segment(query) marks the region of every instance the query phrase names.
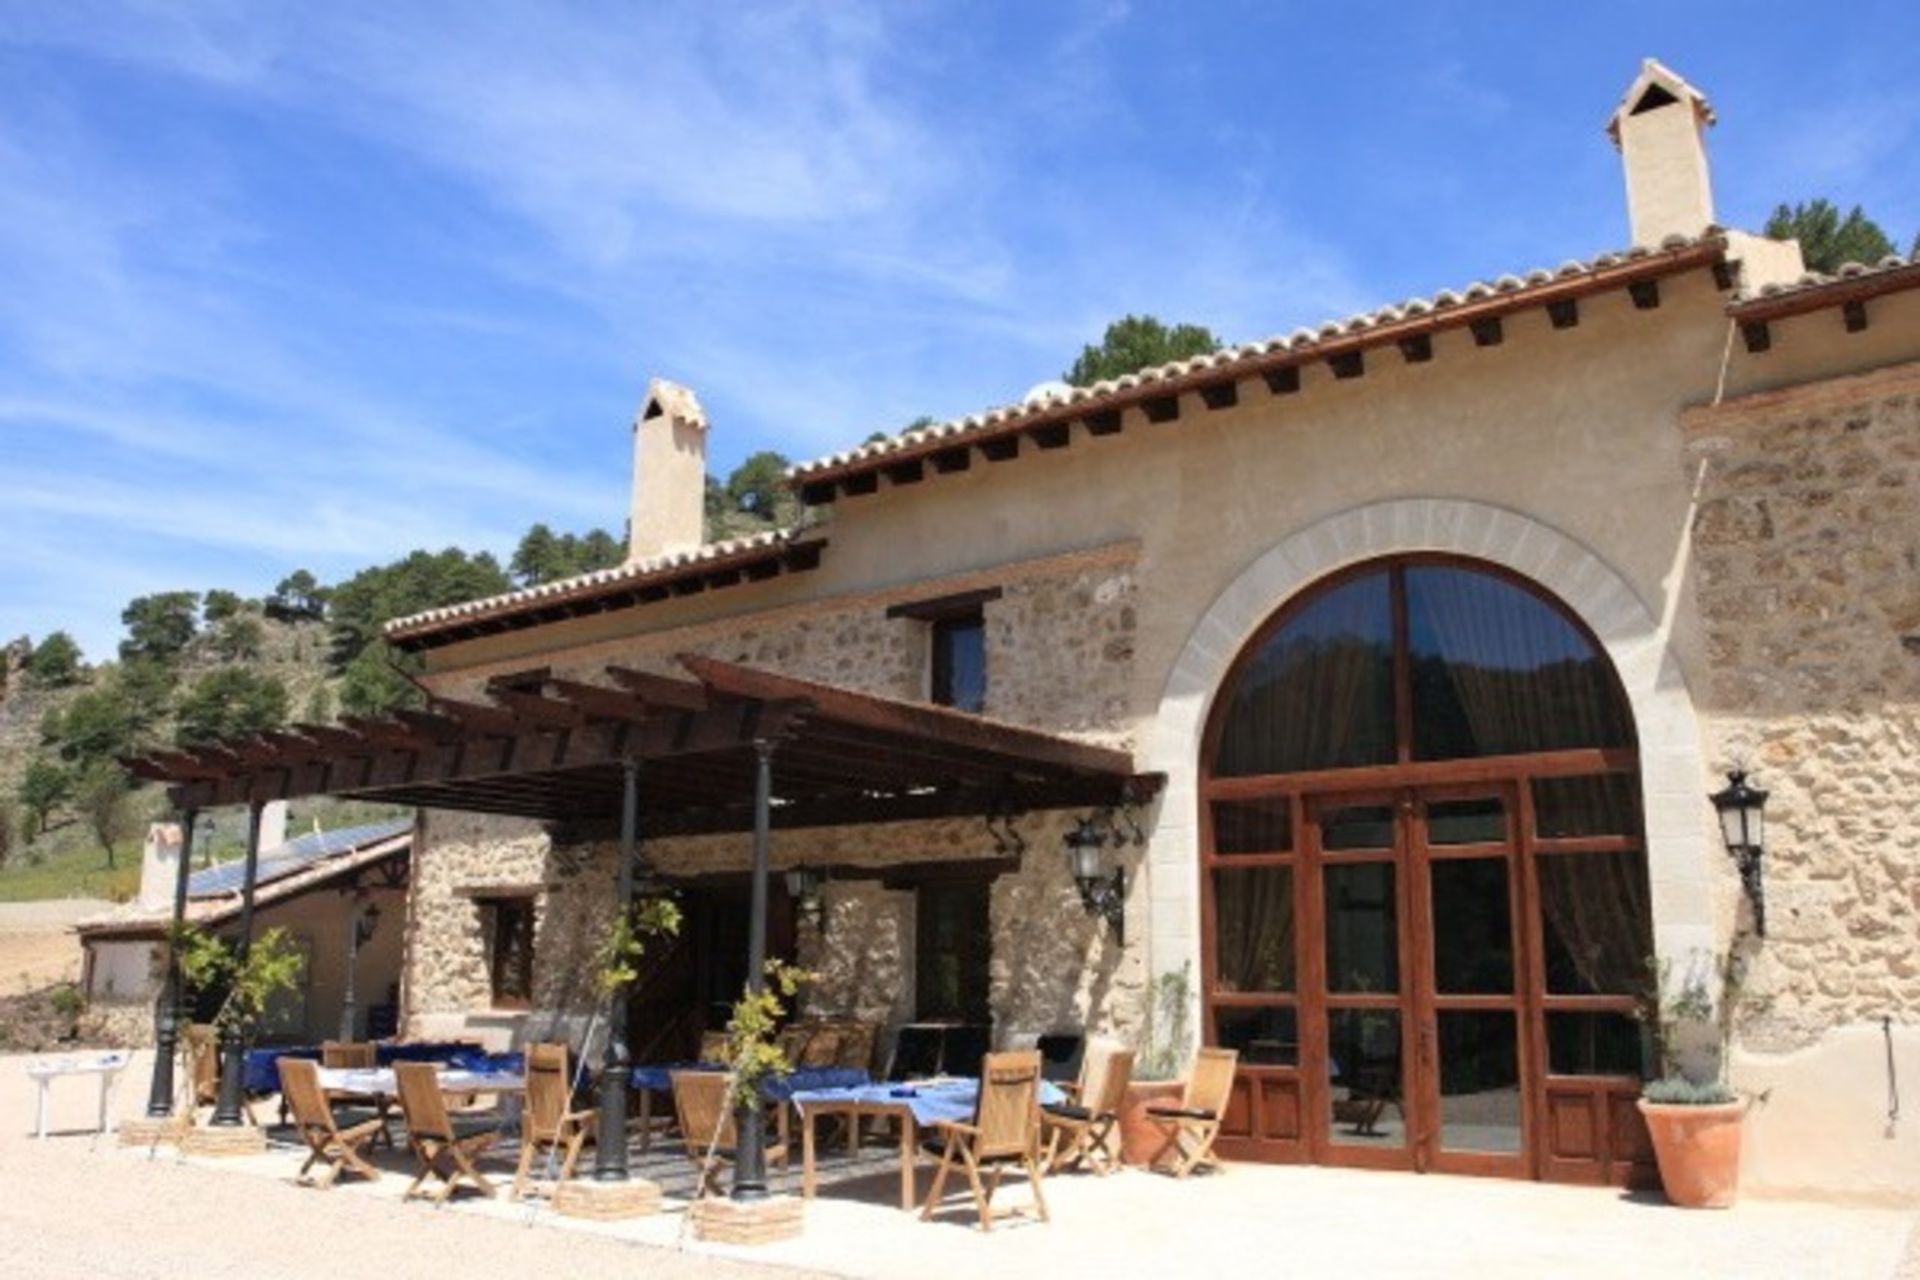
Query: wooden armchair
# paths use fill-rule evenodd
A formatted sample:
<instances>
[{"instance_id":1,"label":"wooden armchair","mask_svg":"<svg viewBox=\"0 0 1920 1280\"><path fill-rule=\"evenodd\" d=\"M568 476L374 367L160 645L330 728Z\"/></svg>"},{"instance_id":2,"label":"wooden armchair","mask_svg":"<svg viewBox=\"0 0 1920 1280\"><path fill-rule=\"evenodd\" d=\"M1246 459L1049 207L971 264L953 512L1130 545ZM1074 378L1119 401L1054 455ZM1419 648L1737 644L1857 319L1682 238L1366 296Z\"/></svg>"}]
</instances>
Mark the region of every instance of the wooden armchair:
<instances>
[{"instance_id":1,"label":"wooden armchair","mask_svg":"<svg viewBox=\"0 0 1920 1280\"><path fill-rule=\"evenodd\" d=\"M181 1042L190 1094L186 1110L189 1119L202 1106L211 1108L217 1104L219 1091L220 1056L219 1036L212 1024L195 1023L188 1026ZM247 1122L256 1128L262 1128L252 1106L252 1101L242 1095L242 1110Z\"/></svg>"},{"instance_id":2,"label":"wooden armchair","mask_svg":"<svg viewBox=\"0 0 1920 1280\"><path fill-rule=\"evenodd\" d=\"M371 1042L348 1042L327 1040L321 1043L320 1066L331 1069L374 1069L378 1065L376 1048ZM373 1107L381 1122L381 1127L374 1140L390 1149L394 1145L391 1128L393 1101L385 1094L364 1094L336 1093L334 1099L356 1106Z\"/></svg>"},{"instance_id":3,"label":"wooden armchair","mask_svg":"<svg viewBox=\"0 0 1920 1280\"><path fill-rule=\"evenodd\" d=\"M318 1066L310 1059L283 1057L276 1060L282 1095L290 1110L292 1123L311 1153L295 1178L303 1182L316 1164L325 1163L325 1172L313 1183L322 1189L330 1189L344 1170L374 1180L380 1176L379 1170L366 1161L361 1150L386 1128L384 1118L376 1115L342 1129L319 1082Z\"/></svg>"},{"instance_id":4,"label":"wooden armchair","mask_svg":"<svg viewBox=\"0 0 1920 1280\"><path fill-rule=\"evenodd\" d=\"M596 1109L573 1110L571 1106L573 1082L569 1072L568 1049L565 1044L530 1044L526 1051L526 1102L521 1121L521 1152L512 1192L515 1200L525 1195L535 1159L541 1152L565 1154L558 1174L561 1183L572 1177L584 1144L593 1140L598 1113Z\"/></svg>"},{"instance_id":5,"label":"wooden armchair","mask_svg":"<svg viewBox=\"0 0 1920 1280\"><path fill-rule=\"evenodd\" d=\"M435 1203L446 1202L462 1182L491 1197L495 1186L475 1168L473 1162L500 1137L497 1127L456 1126L448 1111L440 1085L438 1066L424 1062L395 1062L393 1070L411 1147L420 1163L420 1170L402 1198L410 1198L422 1193L423 1184L432 1176L442 1184L434 1195Z\"/></svg>"},{"instance_id":6,"label":"wooden armchair","mask_svg":"<svg viewBox=\"0 0 1920 1280\"><path fill-rule=\"evenodd\" d=\"M1075 1096L1075 1102L1042 1107L1042 1126L1048 1138L1047 1173L1059 1172L1062 1168L1086 1164L1103 1177L1118 1166L1110 1143L1131 1079L1135 1054L1131 1049L1113 1049L1086 1052L1080 1082L1067 1090Z\"/></svg>"},{"instance_id":7,"label":"wooden armchair","mask_svg":"<svg viewBox=\"0 0 1920 1280\"><path fill-rule=\"evenodd\" d=\"M1148 1117L1171 1128L1172 1173L1182 1179L1202 1164L1217 1168L1220 1162L1213 1150L1231 1094L1238 1055L1236 1050L1216 1048L1198 1049L1179 1105L1150 1105L1145 1109Z\"/></svg>"},{"instance_id":8,"label":"wooden armchair","mask_svg":"<svg viewBox=\"0 0 1920 1280\"><path fill-rule=\"evenodd\" d=\"M726 1064L729 1059L729 1034L723 1030L708 1030L701 1033L696 1061L708 1064Z\"/></svg>"},{"instance_id":9,"label":"wooden armchair","mask_svg":"<svg viewBox=\"0 0 1920 1280\"><path fill-rule=\"evenodd\" d=\"M1041 1076L1041 1056L1037 1050L988 1054L983 1060L974 1117L970 1123L943 1121L936 1126L941 1136L926 1145L940 1155L940 1163L921 1216L930 1221L940 1205L947 1178L956 1164L966 1171L982 1230L990 1230L994 1215L990 1203L1007 1168L1017 1165L1024 1169L1032 1189L1035 1208L1041 1221L1049 1221L1042 1188L1042 1171L1038 1157L1040 1134L1039 1088ZM983 1185L981 1172L988 1169L990 1179Z\"/></svg>"},{"instance_id":10,"label":"wooden armchair","mask_svg":"<svg viewBox=\"0 0 1920 1280\"><path fill-rule=\"evenodd\" d=\"M678 1071L671 1074L675 1108L684 1147L699 1176L699 1189L695 1197L723 1194L719 1175L736 1160L737 1137L735 1115L728 1105L727 1097L732 1077L725 1073L706 1071ZM767 1162L786 1167L789 1146L783 1141L775 1141L764 1149Z\"/></svg>"}]
</instances>

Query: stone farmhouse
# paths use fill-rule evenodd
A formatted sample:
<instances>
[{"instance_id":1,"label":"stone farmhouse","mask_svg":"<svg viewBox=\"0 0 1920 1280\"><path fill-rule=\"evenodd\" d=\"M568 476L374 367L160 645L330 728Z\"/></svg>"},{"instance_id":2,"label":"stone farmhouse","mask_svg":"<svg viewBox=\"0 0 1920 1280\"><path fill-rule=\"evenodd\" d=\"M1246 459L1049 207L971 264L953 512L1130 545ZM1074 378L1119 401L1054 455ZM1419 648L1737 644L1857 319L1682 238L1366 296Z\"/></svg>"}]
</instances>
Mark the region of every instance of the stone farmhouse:
<instances>
[{"instance_id":1,"label":"stone farmhouse","mask_svg":"<svg viewBox=\"0 0 1920 1280\"><path fill-rule=\"evenodd\" d=\"M622 567L395 621L387 638L424 659L428 710L149 764L187 806L320 790L418 804L400 988L405 1032L516 1040L594 1021L589 959L613 910L624 767L637 770L639 841L648 865L682 893L687 929L633 995L628 1036L636 1060L684 1057L743 981L755 761L767 760L773 874L768 945L818 970L809 1012L882 1022L882 1047L913 1022L979 1027L996 1046L1067 1028L1139 1042L1179 1033L1241 1050L1226 1151L1247 1158L1620 1184L1649 1176L1650 1150L1633 1103L1649 1061L1644 1006L1656 953L1676 977L1730 951L1750 959L1733 1076L1768 1095L1749 1120L1748 1186L1890 1196L1920 1187L1920 1139L1888 1116L1891 1075L1920 1073L1920 261L1893 259L1809 275L1797 247L1719 225L1708 179L1708 99L1649 60L1606 126L1623 160L1630 248L1486 281L1082 389L1044 384L1020 402L797 466L790 477L810 513L798 528L722 544L701 543L708 421L691 390L656 380L635 419L631 559ZM1743 882L1709 798L1736 768L1769 793L1762 849Z\"/></svg>"}]
</instances>

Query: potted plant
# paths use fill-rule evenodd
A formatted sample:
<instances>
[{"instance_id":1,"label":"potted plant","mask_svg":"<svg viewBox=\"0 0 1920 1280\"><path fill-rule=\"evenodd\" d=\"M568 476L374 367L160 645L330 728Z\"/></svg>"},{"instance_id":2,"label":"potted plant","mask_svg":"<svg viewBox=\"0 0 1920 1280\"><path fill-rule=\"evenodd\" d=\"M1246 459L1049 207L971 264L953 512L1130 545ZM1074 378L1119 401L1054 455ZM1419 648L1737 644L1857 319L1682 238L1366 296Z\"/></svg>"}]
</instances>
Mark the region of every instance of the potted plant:
<instances>
[{"instance_id":1,"label":"potted plant","mask_svg":"<svg viewBox=\"0 0 1920 1280\"><path fill-rule=\"evenodd\" d=\"M1150 1167L1165 1153L1172 1139L1172 1129L1147 1115L1148 1106L1177 1101L1184 1089L1183 1076L1191 1050L1190 1001L1190 966L1184 965L1180 971L1161 974L1150 984L1134 1073L1119 1114L1118 1128L1123 1162Z\"/></svg>"},{"instance_id":2,"label":"potted plant","mask_svg":"<svg viewBox=\"0 0 1920 1280\"><path fill-rule=\"evenodd\" d=\"M1670 985L1668 965L1659 966L1658 1034L1659 1074L1647 1083L1637 1105L1648 1126L1665 1194L1677 1207L1730 1208L1737 1198L1744 1118L1749 1100L1731 1088L1727 1075L1734 1026L1750 961L1738 951L1723 955L1695 954L1683 982Z\"/></svg>"}]
</instances>

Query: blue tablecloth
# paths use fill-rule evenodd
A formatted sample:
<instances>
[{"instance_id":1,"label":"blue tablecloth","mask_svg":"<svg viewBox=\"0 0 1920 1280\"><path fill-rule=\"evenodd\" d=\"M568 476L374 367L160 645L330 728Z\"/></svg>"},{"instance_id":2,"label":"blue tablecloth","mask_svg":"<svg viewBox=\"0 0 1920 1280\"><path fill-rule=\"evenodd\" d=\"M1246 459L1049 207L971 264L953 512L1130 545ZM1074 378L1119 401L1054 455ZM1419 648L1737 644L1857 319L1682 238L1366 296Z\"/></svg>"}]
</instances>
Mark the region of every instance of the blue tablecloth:
<instances>
[{"instance_id":1,"label":"blue tablecloth","mask_svg":"<svg viewBox=\"0 0 1920 1280\"><path fill-rule=\"evenodd\" d=\"M846 1067L799 1067L785 1077L769 1078L762 1083L762 1093L770 1101L785 1101L797 1091L848 1089L868 1085L872 1079L865 1069ZM630 1077L631 1087L666 1092L671 1090L671 1074L676 1071L725 1071L724 1064L688 1062L671 1064L645 1064L634 1067Z\"/></svg>"},{"instance_id":2,"label":"blue tablecloth","mask_svg":"<svg viewBox=\"0 0 1920 1280\"><path fill-rule=\"evenodd\" d=\"M979 1083L972 1078L914 1085L884 1084L794 1091L790 1099L803 1110L810 1104L844 1105L849 1102L907 1106L918 1126L929 1127L941 1121L970 1121L974 1115ZM1040 1087L1040 1103L1051 1105L1065 1101L1065 1095L1054 1083L1042 1081Z\"/></svg>"},{"instance_id":3,"label":"blue tablecloth","mask_svg":"<svg viewBox=\"0 0 1920 1280\"><path fill-rule=\"evenodd\" d=\"M469 1043L440 1042L436 1043L375 1043L377 1065L386 1066L398 1061L429 1061L470 1071L517 1073L523 1068L524 1058L520 1053L489 1054L481 1046ZM258 1048L248 1051L244 1058L243 1081L246 1092L260 1094L278 1092L279 1083L275 1061L281 1057L295 1057L318 1061L322 1055L319 1045Z\"/></svg>"}]
</instances>

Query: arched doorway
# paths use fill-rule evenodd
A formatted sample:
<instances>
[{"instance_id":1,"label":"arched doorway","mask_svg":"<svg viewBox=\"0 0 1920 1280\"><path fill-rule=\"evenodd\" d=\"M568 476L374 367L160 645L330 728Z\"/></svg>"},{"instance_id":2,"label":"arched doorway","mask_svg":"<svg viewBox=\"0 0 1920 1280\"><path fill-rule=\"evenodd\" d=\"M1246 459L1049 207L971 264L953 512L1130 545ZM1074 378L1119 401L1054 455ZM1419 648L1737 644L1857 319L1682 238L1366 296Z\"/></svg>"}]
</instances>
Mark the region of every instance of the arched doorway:
<instances>
[{"instance_id":1,"label":"arched doorway","mask_svg":"<svg viewBox=\"0 0 1920 1280\"><path fill-rule=\"evenodd\" d=\"M1631 1182L1645 1160L1645 1138L1633 1106L1644 1058L1636 1011L1652 943L1633 715L1607 655L1581 622L1541 588L1491 564L1451 556L1409 555L1362 563L1315 583L1281 608L1240 652L1215 700L1200 759L1203 1001L1208 1040L1239 1049L1243 1066L1222 1149L1244 1157L1591 1181Z\"/></svg>"}]
</instances>

